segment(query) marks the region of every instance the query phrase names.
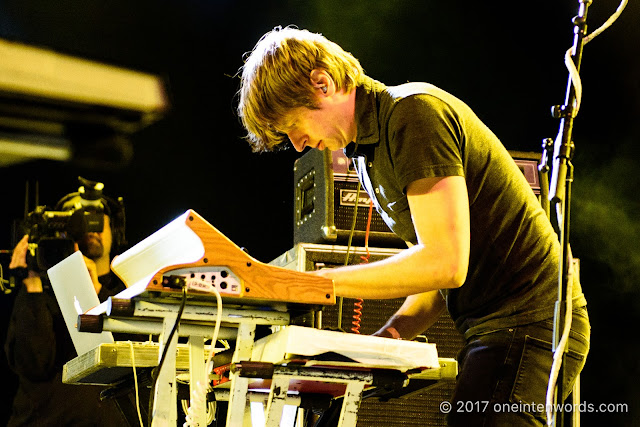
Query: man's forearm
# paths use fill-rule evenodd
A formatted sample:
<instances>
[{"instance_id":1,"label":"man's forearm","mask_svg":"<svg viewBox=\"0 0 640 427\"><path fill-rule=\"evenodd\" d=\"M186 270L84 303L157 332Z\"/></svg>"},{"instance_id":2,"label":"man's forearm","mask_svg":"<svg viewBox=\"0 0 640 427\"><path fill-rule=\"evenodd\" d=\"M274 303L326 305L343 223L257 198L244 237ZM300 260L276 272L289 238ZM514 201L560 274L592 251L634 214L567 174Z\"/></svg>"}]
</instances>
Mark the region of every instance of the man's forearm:
<instances>
[{"instance_id":1,"label":"man's forearm","mask_svg":"<svg viewBox=\"0 0 640 427\"><path fill-rule=\"evenodd\" d=\"M334 280L336 295L353 298L378 299L389 299L409 296L435 290L459 287L463 281L463 274L458 274L457 263L453 258L443 256L444 251L434 245L416 245L393 256L376 262L334 268L309 272Z\"/></svg>"},{"instance_id":2,"label":"man's forearm","mask_svg":"<svg viewBox=\"0 0 640 427\"><path fill-rule=\"evenodd\" d=\"M438 318L445 308L445 302L438 290L424 293L410 296L405 301L398 311L388 320L384 326L373 335L394 338L411 339L423 332L436 322Z\"/></svg>"}]
</instances>

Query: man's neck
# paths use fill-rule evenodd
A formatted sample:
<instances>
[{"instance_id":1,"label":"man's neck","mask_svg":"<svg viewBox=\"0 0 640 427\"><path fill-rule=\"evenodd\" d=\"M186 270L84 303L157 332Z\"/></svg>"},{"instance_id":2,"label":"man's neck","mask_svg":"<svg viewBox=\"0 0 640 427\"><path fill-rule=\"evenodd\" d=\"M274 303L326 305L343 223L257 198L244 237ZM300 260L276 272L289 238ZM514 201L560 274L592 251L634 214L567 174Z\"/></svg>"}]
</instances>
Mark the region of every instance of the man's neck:
<instances>
[{"instance_id":1,"label":"man's neck","mask_svg":"<svg viewBox=\"0 0 640 427\"><path fill-rule=\"evenodd\" d=\"M102 276L107 274L111 271L110 266L110 258L107 254L107 256L103 256L95 260L94 261L96 265L96 269L98 276Z\"/></svg>"},{"instance_id":2,"label":"man's neck","mask_svg":"<svg viewBox=\"0 0 640 427\"><path fill-rule=\"evenodd\" d=\"M355 109L356 89L358 88L353 88L348 95L348 113L351 120L351 127L350 131L351 135L351 142L355 142L357 137L357 122L355 116Z\"/></svg>"}]
</instances>

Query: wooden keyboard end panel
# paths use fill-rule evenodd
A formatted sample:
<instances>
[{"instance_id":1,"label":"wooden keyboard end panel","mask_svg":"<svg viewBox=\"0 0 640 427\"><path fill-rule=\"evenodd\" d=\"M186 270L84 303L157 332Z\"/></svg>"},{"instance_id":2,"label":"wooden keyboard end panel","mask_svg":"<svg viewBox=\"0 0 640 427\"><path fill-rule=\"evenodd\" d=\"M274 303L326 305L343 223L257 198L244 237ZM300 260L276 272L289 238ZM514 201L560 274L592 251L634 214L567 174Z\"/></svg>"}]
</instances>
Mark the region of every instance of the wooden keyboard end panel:
<instances>
[{"instance_id":1,"label":"wooden keyboard end panel","mask_svg":"<svg viewBox=\"0 0 640 427\"><path fill-rule=\"evenodd\" d=\"M233 295L237 297L258 300L276 301L309 304L333 305L336 301L333 280L306 273L274 266L261 262L250 256L192 209L186 217L186 225L194 231L201 239L205 249L205 255L195 263L167 266L156 273L147 287L147 291L168 291L162 285L162 276L169 271L186 267L223 266L228 268L242 280L242 287L240 295Z\"/></svg>"}]
</instances>

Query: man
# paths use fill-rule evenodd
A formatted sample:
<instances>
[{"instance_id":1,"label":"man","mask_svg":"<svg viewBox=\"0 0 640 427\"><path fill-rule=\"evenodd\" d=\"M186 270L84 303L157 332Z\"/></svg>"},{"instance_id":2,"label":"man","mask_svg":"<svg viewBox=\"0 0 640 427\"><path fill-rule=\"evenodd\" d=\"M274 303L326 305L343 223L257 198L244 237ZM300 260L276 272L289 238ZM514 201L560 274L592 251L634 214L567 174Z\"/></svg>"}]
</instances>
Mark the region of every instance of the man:
<instances>
[{"instance_id":1,"label":"man","mask_svg":"<svg viewBox=\"0 0 640 427\"><path fill-rule=\"evenodd\" d=\"M255 152L269 150L289 140L296 150L313 149L343 150L355 162L360 180L390 229L412 245L407 251L378 262L312 272L333 279L337 296L364 298L408 297L400 309L376 334L384 337L411 339L429 327L446 307L467 343L458 356L460 370L448 420L450 425L540 425L545 422L544 404L551 363L552 324L557 291L559 243L551 225L525 179L499 140L462 101L432 85L414 82L390 88L366 76L356 58L322 36L303 30L278 27L261 38L243 65L238 112ZM587 356L590 332L585 300L579 282L574 279L572 297L574 312L563 388L568 393ZM506 412L500 404L527 403L523 411Z\"/></svg>"},{"instance_id":2,"label":"man","mask_svg":"<svg viewBox=\"0 0 640 427\"><path fill-rule=\"evenodd\" d=\"M10 367L18 374L19 382L8 426L49 425L82 425L103 426L126 425L126 421L113 400L101 401L99 396L104 387L68 385L62 383L62 366L77 355L74 348L56 300L46 275L30 268L15 299L5 349ZM111 252L113 243L119 246L124 244L124 208L120 201L116 202L101 195L87 198L88 188L81 187L81 192L68 194L56 206L57 211L75 210L79 208L104 214L104 226L102 231L85 233L75 244L76 250L82 251L96 291L101 302L125 289L124 285L110 270ZM10 268L27 268L28 236L24 236L13 251ZM83 181L91 185L102 184Z\"/></svg>"}]
</instances>

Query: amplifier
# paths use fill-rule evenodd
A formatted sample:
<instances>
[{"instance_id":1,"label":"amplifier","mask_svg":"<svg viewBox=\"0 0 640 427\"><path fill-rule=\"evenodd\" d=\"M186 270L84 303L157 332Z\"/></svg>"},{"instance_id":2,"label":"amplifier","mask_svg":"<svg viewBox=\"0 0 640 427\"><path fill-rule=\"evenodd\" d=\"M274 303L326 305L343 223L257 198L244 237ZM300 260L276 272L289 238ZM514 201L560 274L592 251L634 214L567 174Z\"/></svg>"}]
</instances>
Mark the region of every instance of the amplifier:
<instances>
[{"instance_id":1,"label":"amplifier","mask_svg":"<svg viewBox=\"0 0 640 427\"><path fill-rule=\"evenodd\" d=\"M300 243L339 244L347 244L353 226L352 244L364 246L369 210L370 198L360 185L357 175L348 158L341 151L311 150L295 161L294 168L294 245ZM389 229L377 211L373 209L370 226L369 245L379 247L406 248L406 244ZM533 191L540 198L541 187L538 170L539 154L530 152L509 151L511 155L529 183ZM353 225L355 212L355 226Z\"/></svg>"},{"instance_id":2,"label":"amplifier","mask_svg":"<svg viewBox=\"0 0 640 427\"><path fill-rule=\"evenodd\" d=\"M535 194L540 196L541 192L541 188L540 177L538 167L541 158L541 154L533 152L510 151L509 152L515 163L519 167Z\"/></svg>"},{"instance_id":3,"label":"amplifier","mask_svg":"<svg viewBox=\"0 0 640 427\"><path fill-rule=\"evenodd\" d=\"M311 150L296 160L294 167L294 244L303 243L316 243L347 244L354 220L354 211L356 211L356 221L352 241L353 245L364 245L370 202L369 196L360 185L355 170L350 166L350 161L341 151ZM369 237L369 244L374 246L406 248L406 244L389 229L374 207L372 214Z\"/></svg>"},{"instance_id":4,"label":"amplifier","mask_svg":"<svg viewBox=\"0 0 640 427\"><path fill-rule=\"evenodd\" d=\"M444 415L440 410L440 402L449 401L453 392L455 382L444 382L426 391L417 391L404 397L383 402L373 399L364 399L359 409L357 427L384 425L388 427L415 426L446 426ZM361 301L342 297L335 306L327 306L315 315L315 326L330 329L340 329L350 332L354 321L359 325L359 333L370 334L378 330L400 307L405 298L376 300L370 299ZM346 246L311 244L297 244L297 245L274 260L270 264L300 271L308 271L364 262L361 258L367 255L366 247L351 247L348 252ZM424 334L428 342L435 343L439 357L455 358L464 343L463 339L446 311ZM374 262L401 252L400 248L369 248L369 261ZM360 317L358 321L354 316Z\"/></svg>"}]
</instances>

